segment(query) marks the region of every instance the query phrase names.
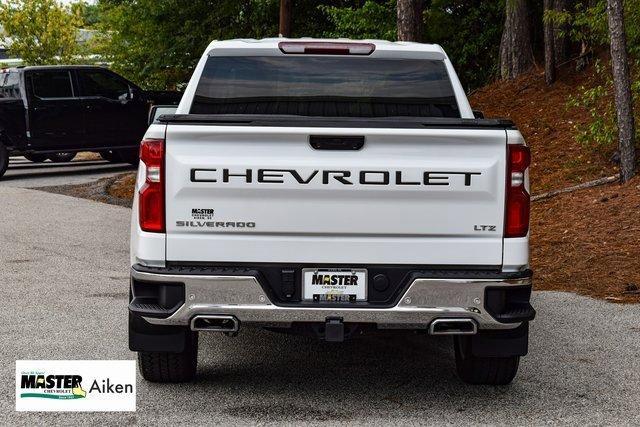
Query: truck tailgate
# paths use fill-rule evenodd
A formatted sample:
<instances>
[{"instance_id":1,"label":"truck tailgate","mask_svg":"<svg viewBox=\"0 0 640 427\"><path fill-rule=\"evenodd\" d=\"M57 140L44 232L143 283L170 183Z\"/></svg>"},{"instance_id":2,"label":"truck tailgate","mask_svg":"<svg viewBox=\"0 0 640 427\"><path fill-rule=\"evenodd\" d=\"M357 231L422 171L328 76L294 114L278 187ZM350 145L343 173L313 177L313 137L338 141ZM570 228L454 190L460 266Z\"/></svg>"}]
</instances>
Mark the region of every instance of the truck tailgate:
<instances>
[{"instance_id":1,"label":"truck tailgate","mask_svg":"<svg viewBox=\"0 0 640 427\"><path fill-rule=\"evenodd\" d=\"M263 127L191 124L168 124L166 134L166 261L194 262L247 263L371 264L472 265L498 266L502 264L503 227L505 184L506 133L504 129L365 128ZM312 148L308 139L312 136L363 136L365 145L359 150L320 150Z\"/></svg>"}]
</instances>

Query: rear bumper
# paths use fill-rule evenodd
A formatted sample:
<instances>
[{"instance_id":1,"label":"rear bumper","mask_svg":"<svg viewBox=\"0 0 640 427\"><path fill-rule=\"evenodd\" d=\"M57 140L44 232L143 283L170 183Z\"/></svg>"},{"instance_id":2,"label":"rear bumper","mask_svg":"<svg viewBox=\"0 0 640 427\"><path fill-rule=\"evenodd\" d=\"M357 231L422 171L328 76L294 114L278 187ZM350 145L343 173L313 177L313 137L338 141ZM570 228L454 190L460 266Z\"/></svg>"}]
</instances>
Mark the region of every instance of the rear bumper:
<instances>
[{"instance_id":1,"label":"rear bumper","mask_svg":"<svg viewBox=\"0 0 640 427\"><path fill-rule=\"evenodd\" d=\"M480 330L502 330L515 329L522 323L533 319L535 312L529 303L532 280L530 271L522 273L521 277L516 277L511 273L503 277L487 277L486 271L479 275L469 271L467 279L456 274L456 278L413 276L394 303L384 307L353 304L328 306L309 303L297 303L283 304L270 297L261 284L259 275L249 274L250 270L238 269L237 272L225 270L224 274L189 274L174 270L141 271L131 268L132 283L144 285L147 289L168 284L178 285L183 297L177 304L170 303L168 308L158 304L149 304L137 297L135 287L132 286L133 299L129 307L130 314L156 326L188 326L196 316L209 315L226 315L235 317L241 324L253 324L261 326L286 327L298 322L323 322L337 318L346 323L362 323L375 324L380 329L428 329L433 320L459 318L472 319Z\"/></svg>"}]
</instances>

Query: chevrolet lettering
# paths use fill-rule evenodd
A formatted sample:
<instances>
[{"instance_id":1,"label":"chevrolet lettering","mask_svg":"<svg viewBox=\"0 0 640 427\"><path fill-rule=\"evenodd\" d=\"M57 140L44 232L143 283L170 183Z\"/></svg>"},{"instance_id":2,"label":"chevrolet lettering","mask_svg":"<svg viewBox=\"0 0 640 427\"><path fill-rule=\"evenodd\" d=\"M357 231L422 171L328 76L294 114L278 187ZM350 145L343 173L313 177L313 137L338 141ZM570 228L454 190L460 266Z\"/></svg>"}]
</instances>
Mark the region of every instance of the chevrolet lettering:
<instances>
[{"instance_id":1,"label":"chevrolet lettering","mask_svg":"<svg viewBox=\"0 0 640 427\"><path fill-rule=\"evenodd\" d=\"M472 177L481 175L481 172L472 172L458 171L454 172L438 171L426 171L415 173L409 173L401 171L367 170L358 171L340 170L313 170L306 173L291 169L246 169L238 171L233 171L228 168L222 168L218 174L218 169L192 169L190 175L191 182L229 183L234 182L278 184L283 184L290 181L304 185L317 181L325 185L336 182L345 185L411 185L437 186L442 185L448 186L454 179L459 178L461 185L468 187L472 185Z\"/></svg>"}]
</instances>

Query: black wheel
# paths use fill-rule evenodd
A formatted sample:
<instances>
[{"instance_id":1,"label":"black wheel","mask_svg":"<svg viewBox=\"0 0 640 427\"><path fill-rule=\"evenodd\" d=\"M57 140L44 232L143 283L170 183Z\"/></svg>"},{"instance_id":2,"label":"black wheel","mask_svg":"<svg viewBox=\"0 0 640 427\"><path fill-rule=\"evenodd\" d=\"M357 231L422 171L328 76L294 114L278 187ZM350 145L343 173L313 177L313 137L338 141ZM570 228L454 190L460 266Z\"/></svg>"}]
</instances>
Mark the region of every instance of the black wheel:
<instances>
[{"instance_id":1,"label":"black wheel","mask_svg":"<svg viewBox=\"0 0 640 427\"><path fill-rule=\"evenodd\" d=\"M4 175L8 167L9 159L9 155L8 151L4 145L0 143L0 178Z\"/></svg>"},{"instance_id":2,"label":"black wheel","mask_svg":"<svg viewBox=\"0 0 640 427\"><path fill-rule=\"evenodd\" d=\"M520 356L498 357L477 357L472 354L470 350L469 341L464 337L456 337L454 345L457 373L460 379L465 382L471 384L498 385L505 385L511 383L517 373L519 364Z\"/></svg>"},{"instance_id":3,"label":"black wheel","mask_svg":"<svg viewBox=\"0 0 640 427\"><path fill-rule=\"evenodd\" d=\"M99 154L101 158L107 161L112 163L116 163L121 162L119 158L113 151L109 150L104 150L106 151L100 151Z\"/></svg>"},{"instance_id":4,"label":"black wheel","mask_svg":"<svg viewBox=\"0 0 640 427\"><path fill-rule=\"evenodd\" d=\"M48 157L52 162L57 163L64 163L69 162L75 158L77 153L73 152L60 152L58 153L52 153L48 155Z\"/></svg>"},{"instance_id":5,"label":"black wheel","mask_svg":"<svg viewBox=\"0 0 640 427\"><path fill-rule=\"evenodd\" d=\"M132 165L137 166L139 162L139 151L136 149L124 149L115 151L116 156L124 163L128 163Z\"/></svg>"},{"instance_id":6,"label":"black wheel","mask_svg":"<svg viewBox=\"0 0 640 427\"><path fill-rule=\"evenodd\" d=\"M24 157L28 160L33 162L40 163L46 161L49 157L45 154L29 153L24 155Z\"/></svg>"},{"instance_id":7,"label":"black wheel","mask_svg":"<svg viewBox=\"0 0 640 427\"><path fill-rule=\"evenodd\" d=\"M180 353L158 352L138 352L139 369L144 379L152 382L169 383L187 382L193 380L196 374L197 362L198 340L197 332L190 332L186 341L184 350Z\"/></svg>"}]
</instances>

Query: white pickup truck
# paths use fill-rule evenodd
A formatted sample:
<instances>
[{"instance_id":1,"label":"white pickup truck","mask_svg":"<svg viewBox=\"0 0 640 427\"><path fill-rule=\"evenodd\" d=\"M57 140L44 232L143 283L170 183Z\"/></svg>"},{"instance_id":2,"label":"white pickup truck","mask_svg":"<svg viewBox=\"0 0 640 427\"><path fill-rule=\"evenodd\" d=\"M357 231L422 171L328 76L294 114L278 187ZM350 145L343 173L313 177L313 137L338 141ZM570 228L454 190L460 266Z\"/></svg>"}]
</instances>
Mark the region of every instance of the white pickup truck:
<instances>
[{"instance_id":1,"label":"white pickup truck","mask_svg":"<svg viewBox=\"0 0 640 427\"><path fill-rule=\"evenodd\" d=\"M247 326L313 334L333 343L380 330L453 336L457 373L463 381L478 384L505 384L511 382L528 347L528 324L536 314L529 302L532 283L528 254L530 151L511 121L476 118L448 57L439 46L404 42L297 39L212 41L199 62L175 114L160 117L160 122L150 126L142 142L131 230L131 277L129 315L129 346L138 353L142 376L150 381L169 382L189 381L196 375L198 331L222 332L233 336Z\"/></svg>"}]
</instances>

